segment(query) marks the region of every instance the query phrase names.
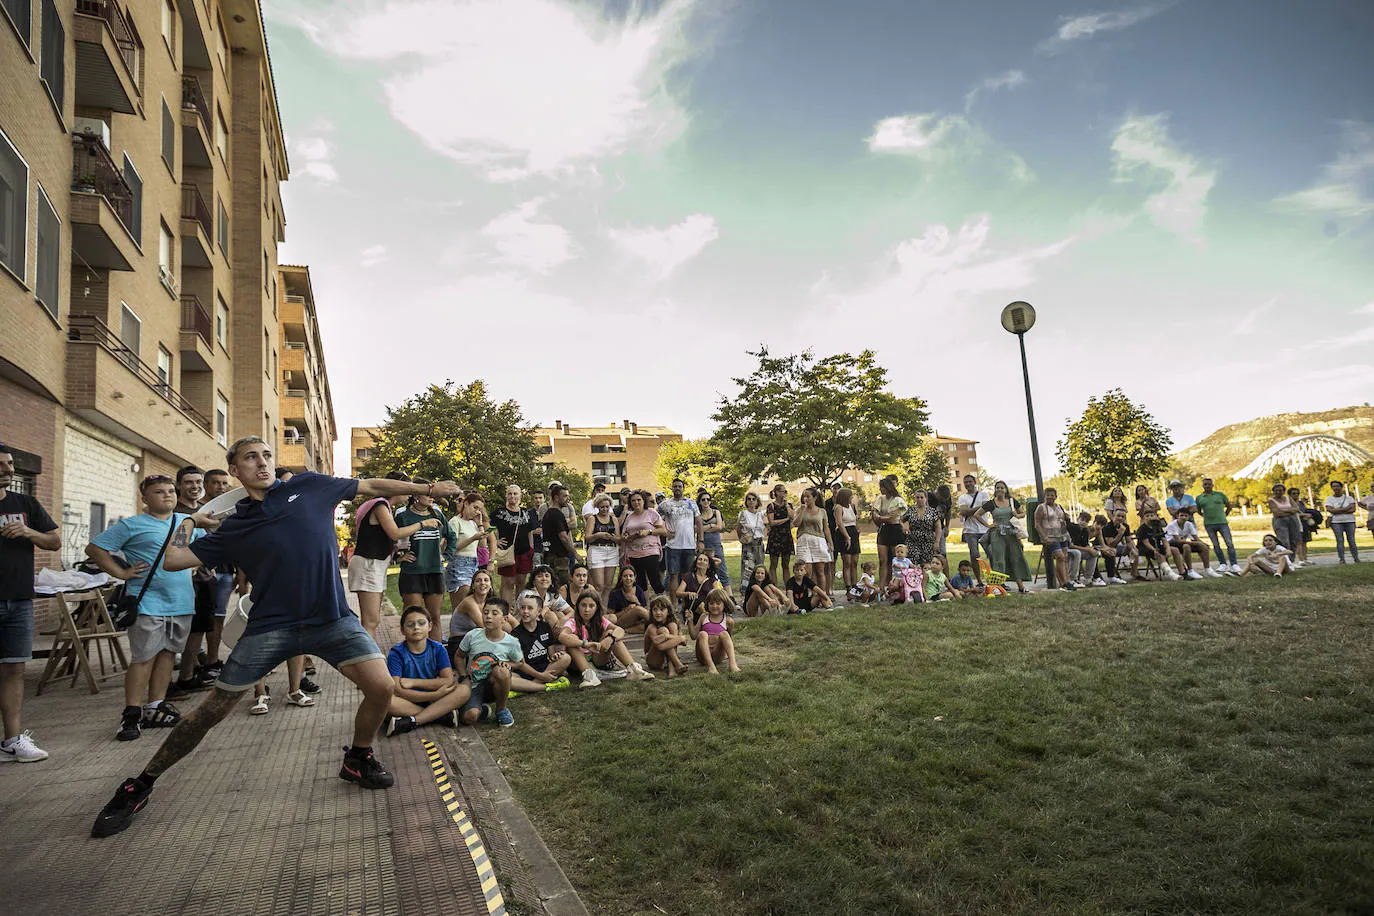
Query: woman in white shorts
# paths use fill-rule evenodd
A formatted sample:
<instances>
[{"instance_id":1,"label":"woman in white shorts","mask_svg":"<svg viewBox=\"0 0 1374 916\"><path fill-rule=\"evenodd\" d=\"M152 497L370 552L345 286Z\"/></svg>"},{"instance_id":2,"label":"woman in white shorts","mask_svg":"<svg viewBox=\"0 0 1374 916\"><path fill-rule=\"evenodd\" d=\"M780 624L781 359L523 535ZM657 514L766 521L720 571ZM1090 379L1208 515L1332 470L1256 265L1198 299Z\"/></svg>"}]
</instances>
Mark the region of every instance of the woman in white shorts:
<instances>
[{"instance_id":1,"label":"woman in white shorts","mask_svg":"<svg viewBox=\"0 0 1374 916\"><path fill-rule=\"evenodd\" d=\"M812 580L829 594L832 586L828 573L833 554L833 546L826 514L820 503L820 492L810 487L801 494L801 506L793 513L792 523L796 528L795 562L806 564L810 567L809 573Z\"/></svg>"},{"instance_id":2,"label":"woman in white shorts","mask_svg":"<svg viewBox=\"0 0 1374 916\"><path fill-rule=\"evenodd\" d=\"M618 519L611 513L611 498L603 493L593 500L596 514L589 516L584 534L587 551L587 563L591 586L606 600L615 584L615 573L620 561L620 546L621 538Z\"/></svg>"},{"instance_id":3,"label":"woman in white shorts","mask_svg":"<svg viewBox=\"0 0 1374 916\"><path fill-rule=\"evenodd\" d=\"M376 642L381 613L381 595L386 590L387 572L398 538L408 537L422 527L429 527L431 520L403 527L396 526L393 509L406 501L406 497L398 496L389 499L378 497L363 503L356 512L357 533L354 553L348 564L348 590L357 593L362 626ZM408 476L401 472L387 474L387 479L409 480ZM440 524L434 519L433 525Z\"/></svg>"}]
</instances>

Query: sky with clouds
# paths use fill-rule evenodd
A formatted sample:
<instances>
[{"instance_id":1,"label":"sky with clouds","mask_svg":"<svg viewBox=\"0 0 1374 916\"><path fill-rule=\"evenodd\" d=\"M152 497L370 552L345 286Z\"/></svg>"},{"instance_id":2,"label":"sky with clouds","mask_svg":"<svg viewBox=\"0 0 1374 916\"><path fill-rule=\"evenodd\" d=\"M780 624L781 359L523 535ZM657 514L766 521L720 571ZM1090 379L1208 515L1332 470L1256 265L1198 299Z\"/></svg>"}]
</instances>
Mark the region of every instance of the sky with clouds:
<instances>
[{"instance_id":1,"label":"sky with clouds","mask_svg":"<svg viewBox=\"0 0 1374 916\"><path fill-rule=\"evenodd\" d=\"M310 264L346 465L348 427L382 422L386 409L433 382L485 378L498 398L516 398L531 422L593 425L627 418L705 436L715 404L752 365L746 351L763 342L776 352L876 349L896 391L925 398L939 432L978 439L981 463L1008 480L1031 476L1016 340L999 328L998 312L1011 299L1032 301L1040 316L1027 341L1044 461L1053 467L1053 444L1089 397L1118 385L1172 429L1179 448L1222 425L1281 410L1322 409L1369 400L1374 378L1374 5L1362 0L1185 0L1098 7L1045 0L847 0L668 0L640 3L564 0L263 0L291 164L283 261Z\"/></svg>"}]
</instances>

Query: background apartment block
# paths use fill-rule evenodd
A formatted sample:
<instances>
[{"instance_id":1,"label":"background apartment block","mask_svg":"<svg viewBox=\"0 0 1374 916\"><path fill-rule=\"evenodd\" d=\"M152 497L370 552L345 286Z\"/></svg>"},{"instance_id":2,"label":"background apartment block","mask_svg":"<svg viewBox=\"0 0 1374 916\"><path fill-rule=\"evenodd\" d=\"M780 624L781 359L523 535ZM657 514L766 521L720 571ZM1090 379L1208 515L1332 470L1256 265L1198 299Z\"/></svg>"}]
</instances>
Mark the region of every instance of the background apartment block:
<instances>
[{"instance_id":1,"label":"background apartment block","mask_svg":"<svg viewBox=\"0 0 1374 916\"><path fill-rule=\"evenodd\" d=\"M254 432L281 448L277 249L285 227L278 190L288 171L260 8L253 0L0 0L0 309L7 332L0 336L0 438L16 450L20 473L14 487L34 492L62 521L66 538L60 560L75 561L91 534L137 509L136 480L189 463L221 467L226 442ZM327 381L313 387L327 397Z\"/></svg>"},{"instance_id":2,"label":"background apartment block","mask_svg":"<svg viewBox=\"0 0 1374 916\"><path fill-rule=\"evenodd\" d=\"M308 267L285 264L278 269L280 380L281 393L279 410L283 425L277 463L294 471L315 471L333 475L333 445L337 438L335 420Z\"/></svg>"},{"instance_id":3,"label":"background apartment block","mask_svg":"<svg viewBox=\"0 0 1374 916\"><path fill-rule=\"evenodd\" d=\"M654 489L653 470L660 446L666 442L683 440L681 434L665 427L641 425L628 420L602 427L572 427L560 420L552 427L535 427L529 432L542 451L540 463L547 465L559 462L616 488L626 485L637 488ZM377 427L352 427L350 452L354 477L363 462L369 458Z\"/></svg>"}]
</instances>

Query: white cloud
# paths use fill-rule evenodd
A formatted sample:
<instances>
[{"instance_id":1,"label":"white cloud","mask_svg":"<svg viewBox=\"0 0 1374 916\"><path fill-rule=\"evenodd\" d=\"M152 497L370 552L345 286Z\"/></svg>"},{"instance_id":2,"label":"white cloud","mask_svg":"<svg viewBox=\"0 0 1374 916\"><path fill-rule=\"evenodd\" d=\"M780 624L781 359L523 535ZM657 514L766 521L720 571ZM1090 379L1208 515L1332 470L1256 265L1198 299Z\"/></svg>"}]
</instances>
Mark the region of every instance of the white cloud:
<instances>
[{"instance_id":1,"label":"white cloud","mask_svg":"<svg viewBox=\"0 0 1374 916\"><path fill-rule=\"evenodd\" d=\"M696 0L670 0L651 14L636 7L624 18L609 16L585 4L562 0L392 0L355 10L336 2L318 7L318 15L299 14L293 21L321 46L339 57L379 61L387 71L382 85L393 116L437 152L480 167L494 181L514 181L529 175L562 173L637 146L659 147L680 134L688 117L665 87L668 71L690 53L684 30Z\"/></svg>"},{"instance_id":2,"label":"white cloud","mask_svg":"<svg viewBox=\"0 0 1374 916\"><path fill-rule=\"evenodd\" d=\"M708 245L719 237L719 231L715 220L711 215L698 213L688 216L680 223L661 229L649 226L633 226L610 230L608 234L611 241L625 252L643 260L653 267L658 278L665 278L677 267L696 256Z\"/></svg>"},{"instance_id":3,"label":"white cloud","mask_svg":"<svg viewBox=\"0 0 1374 916\"><path fill-rule=\"evenodd\" d=\"M961 115L940 116L934 112L910 115L888 117L877 122L872 133L866 141L871 152L929 157L943 146L972 138L974 130L971 124Z\"/></svg>"},{"instance_id":4,"label":"white cloud","mask_svg":"<svg viewBox=\"0 0 1374 916\"><path fill-rule=\"evenodd\" d=\"M1344 121L1342 125L1337 158L1324 167L1318 183L1308 189L1276 199L1275 204L1282 210L1338 218L1360 220L1374 212L1374 199L1369 190L1374 181L1374 128L1362 122Z\"/></svg>"},{"instance_id":5,"label":"white cloud","mask_svg":"<svg viewBox=\"0 0 1374 916\"><path fill-rule=\"evenodd\" d=\"M1206 200L1216 180L1216 171L1205 169L1196 158L1183 152L1169 139L1165 115L1129 116L1114 136L1111 148L1115 156L1116 177L1118 181L1130 181L1141 171L1165 179L1164 188L1148 197L1144 206L1145 211L1156 225L1197 245L1202 245L1201 229L1206 213Z\"/></svg>"},{"instance_id":6,"label":"white cloud","mask_svg":"<svg viewBox=\"0 0 1374 916\"><path fill-rule=\"evenodd\" d=\"M1017 68L985 79L968 92L965 97L965 112L970 111L978 95L985 92L994 92L1004 89L1010 89L1024 84L1027 80L1025 73Z\"/></svg>"},{"instance_id":7,"label":"white cloud","mask_svg":"<svg viewBox=\"0 0 1374 916\"><path fill-rule=\"evenodd\" d=\"M323 135L304 137L293 144L292 157L294 161L293 177L308 176L323 184L334 184L340 179L333 162L333 148L331 142ZM327 131L332 129L326 125L322 130Z\"/></svg>"},{"instance_id":8,"label":"white cloud","mask_svg":"<svg viewBox=\"0 0 1374 916\"><path fill-rule=\"evenodd\" d=\"M1054 35L1039 44L1037 50L1043 53L1052 53L1072 42L1089 39L1100 33L1123 30L1151 18L1173 6L1176 0L1166 2L1143 5L1123 10L1104 12L1093 12L1070 17L1061 17L1059 26Z\"/></svg>"},{"instance_id":9,"label":"white cloud","mask_svg":"<svg viewBox=\"0 0 1374 916\"><path fill-rule=\"evenodd\" d=\"M359 266L367 268L374 266L387 260L388 249L385 244L376 244L363 249L359 254Z\"/></svg>"},{"instance_id":10,"label":"white cloud","mask_svg":"<svg viewBox=\"0 0 1374 916\"><path fill-rule=\"evenodd\" d=\"M526 269L538 273L545 273L575 257L576 253L570 235L566 229L556 223L535 221L544 200L537 198L519 204L516 208L495 218L482 228L481 234L492 240L498 253L496 262Z\"/></svg>"}]
</instances>

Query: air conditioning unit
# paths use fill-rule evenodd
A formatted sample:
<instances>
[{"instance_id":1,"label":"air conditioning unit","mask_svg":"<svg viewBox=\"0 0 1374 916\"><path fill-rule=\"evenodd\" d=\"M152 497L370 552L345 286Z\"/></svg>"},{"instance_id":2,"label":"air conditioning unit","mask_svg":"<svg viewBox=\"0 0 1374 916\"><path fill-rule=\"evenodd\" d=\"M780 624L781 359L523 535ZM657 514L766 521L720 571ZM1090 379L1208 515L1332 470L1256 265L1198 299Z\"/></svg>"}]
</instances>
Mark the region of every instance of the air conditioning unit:
<instances>
[{"instance_id":1,"label":"air conditioning unit","mask_svg":"<svg viewBox=\"0 0 1374 916\"><path fill-rule=\"evenodd\" d=\"M85 117L75 117L74 122L74 132L85 136L99 139L106 150L110 150L110 128L109 123L101 119Z\"/></svg>"},{"instance_id":2,"label":"air conditioning unit","mask_svg":"<svg viewBox=\"0 0 1374 916\"><path fill-rule=\"evenodd\" d=\"M176 278L168 267L159 265L159 279L167 289L175 295L179 295L179 288Z\"/></svg>"}]
</instances>

